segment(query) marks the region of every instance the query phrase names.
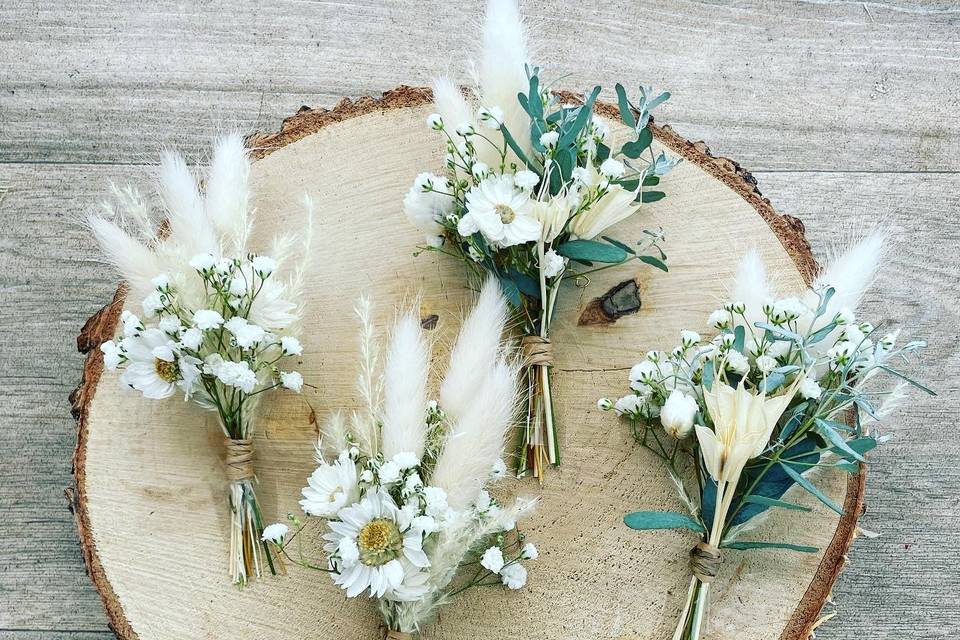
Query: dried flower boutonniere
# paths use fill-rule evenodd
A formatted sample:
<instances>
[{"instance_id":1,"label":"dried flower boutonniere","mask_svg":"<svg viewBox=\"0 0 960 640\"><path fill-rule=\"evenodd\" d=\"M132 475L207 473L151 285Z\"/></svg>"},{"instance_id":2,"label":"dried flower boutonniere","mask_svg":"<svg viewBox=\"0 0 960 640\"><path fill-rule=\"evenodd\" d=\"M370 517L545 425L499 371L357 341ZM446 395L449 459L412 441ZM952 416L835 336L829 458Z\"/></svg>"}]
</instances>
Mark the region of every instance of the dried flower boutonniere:
<instances>
[{"instance_id":1,"label":"dried flower boutonniere","mask_svg":"<svg viewBox=\"0 0 960 640\"><path fill-rule=\"evenodd\" d=\"M694 331L682 331L680 344L669 353L651 352L630 371L631 393L614 402L605 398L598 404L629 421L639 442L662 459L689 513L639 512L626 515L625 524L639 530L674 528L688 529L703 537L691 551L690 564L693 575L674 640L695 640L704 637L711 582L720 568L724 550L782 549L815 553L817 549L790 541L743 539L749 533L755 533L769 509L811 510L783 498L796 485L842 516L844 510L816 485L816 469L835 469L856 474L867 453L885 439L879 432L879 421L903 400L907 384L933 393L895 369L893 364L926 345L920 340L897 345L899 330L886 332L868 322L856 321L853 311L875 275L884 239L875 233L851 248L817 278L810 290L795 297L778 298L755 251L744 257L731 289L733 300L714 312L707 323L720 334L706 342ZM893 388L878 385L879 374L888 374L899 380ZM694 474L693 491L688 490L687 472Z\"/></svg>"},{"instance_id":2,"label":"dried flower boutonniere","mask_svg":"<svg viewBox=\"0 0 960 640\"><path fill-rule=\"evenodd\" d=\"M359 390L364 408L347 419L335 412L323 429L318 452L319 466L310 477L300 503L305 513L323 520L326 560L321 565L290 554L291 545L307 525L291 515L294 533L283 523L269 526L264 536L296 564L326 570L351 599L365 593L376 599L390 638L415 637L438 609L457 594L472 587L504 585L513 590L525 585L528 573L520 560L535 560L538 551L517 532L516 522L532 510L534 500L518 499L509 506L500 505L485 488L507 472L501 457L517 404L517 368L501 340L508 309L495 278L486 283L475 308L466 319L454 347L437 402L427 399L430 348L414 310L397 318L381 378L376 372L378 362L368 302L362 301L357 308L362 324Z\"/></svg>"},{"instance_id":3,"label":"dried flower boutonniere","mask_svg":"<svg viewBox=\"0 0 960 640\"><path fill-rule=\"evenodd\" d=\"M651 189L676 162L651 150L650 112L670 96L641 86L637 100L632 102L621 85L616 87L622 121L633 133L619 148L612 148L607 124L594 117L593 109L601 88L596 86L580 105L562 101L542 78L542 69L530 65L516 0L490 0L487 11L481 58L475 71L474 99L467 101L458 86L446 77L434 81L433 90L437 111L426 124L441 137L447 151L444 174L420 173L403 202L407 217L428 236L424 249L448 254L463 260L477 275L495 274L526 334L523 340L528 370L528 418L519 458L521 475L529 471L542 480L545 466L561 462L552 398L550 328L562 281L582 281L588 274L636 259L665 271L661 231L645 231L643 240L632 245L602 235L608 228L635 214L643 203L662 199L665 193Z\"/></svg>"},{"instance_id":4,"label":"dried flower boutonniere","mask_svg":"<svg viewBox=\"0 0 960 640\"><path fill-rule=\"evenodd\" d=\"M160 165L161 221L156 220L149 204L132 188L114 190L120 206L106 204L104 213L89 217L89 224L108 261L118 268L126 282L128 300L141 301L142 317L127 309L122 313L122 337L100 345L107 369L122 368L121 383L142 393L145 398L160 400L179 394L203 408L216 412L225 437L231 514L229 572L234 583L242 584L266 570L277 571L269 546L262 541L263 519L254 488L253 443L257 406L264 393L282 387L299 393L304 383L301 374L283 364L303 352L298 338L301 313L297 300L310 245L310 201L305 234L276 237L268 254L257 253L249 246L252 218L248 181L249 160L240 135L223 136L216 145L202 193L181 155L167 154Z\"/></svg>"}]
</instances>

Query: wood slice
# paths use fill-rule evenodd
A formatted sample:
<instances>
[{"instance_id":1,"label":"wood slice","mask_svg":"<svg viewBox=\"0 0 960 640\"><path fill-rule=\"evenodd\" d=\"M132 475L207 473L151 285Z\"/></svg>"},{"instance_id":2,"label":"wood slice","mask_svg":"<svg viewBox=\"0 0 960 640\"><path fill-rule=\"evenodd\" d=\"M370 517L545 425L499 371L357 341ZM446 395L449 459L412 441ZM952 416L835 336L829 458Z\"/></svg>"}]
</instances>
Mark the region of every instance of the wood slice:
<instances>
[{"instance_id":1,"label":"wood slice","mask_svg":"<svg viewBox=\"0 0 960 640\"><path fill-rule=\"evenodd\" d=\"M668 234L669 274L629 265L599 273L584 288L568 287L561 299L554 328L556 393L564 463L541 488L531 481L510 481L504 492L540 495L539 511L524 528L540 548L540 559L531 563L528 588L515 592L493 589L468 592L444 610L426 637L444 639L492 638L670 638L688 581L687 552L696 540L686 532L634 532L621 523L631 509L681 509L660 462L633 443L624 424L595 408L598 397L623 393L629 368L648 350L671 348L683 327L709 333L704 319L725 297L725 287L741 254L754 245L784 286L800 289L816 269L800 221L777 214L735 162L713 157L702 143L689 143L667 127L655 127L656 147L685 159L661 184L668 196L612 231L618 239L639 239L643 227L662 225ZM117 636L124 639L263 638L278 640L320 637L332 640L379 637L373 602L364 598L348 601L323 573L292 567L287 576L268 577L241 591L229 585L225 571L228 523L222 439L212 417L181 401L150 402L120 388L116 373L104 371L96 345L114 335L124 302L122 287L113 302L88 321L77 343L88 355L83 381L73 397L78 426L75 509L84 556ZM470 294L461 265L444 256L412 255L421 238L401 214L401 201L416 172L442 167L442 145L423 125L431 109L429 91L402 87L377 100L342 101L333 111L303 109L276 133L251 137L258 238L298 224L302 191L314 197L318 211L315 265L307 283L308 310L301 372L320 389L303 397L280 393L263 405L256 440L259 492L267 520L281 520L296 509L299 492L311 470L315 429L306 399L321 416L331 409L353 407L358 344L352 305L360 293L372 294L384 323L421 289L423 316L436 315L436 363L442 363ZM827 494L844 502L848 514L840 520L800 491L788 499L813 507L813 513L773 512L756 536L815 546L822 552L809 555L778 551L731 552L714 589L711 639L802 640L808 636L842 566L862 506L863 476L824 476ZM643 302L639 310L621 315L602 303L606 293L632 280ZM602 106L616 136L625 134L613 108ZM619 289L619 309L629 308L633 285Z\"/></svg>"}]
</instances>

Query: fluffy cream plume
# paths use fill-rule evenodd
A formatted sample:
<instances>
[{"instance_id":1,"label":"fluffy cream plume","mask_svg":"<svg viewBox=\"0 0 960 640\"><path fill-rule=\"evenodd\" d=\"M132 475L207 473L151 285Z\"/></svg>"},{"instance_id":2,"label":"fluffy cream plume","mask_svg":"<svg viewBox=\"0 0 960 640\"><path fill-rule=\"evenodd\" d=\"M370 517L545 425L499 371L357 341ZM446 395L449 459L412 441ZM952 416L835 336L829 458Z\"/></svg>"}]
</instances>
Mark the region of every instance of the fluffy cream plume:
<instances>
[{"instance_id":1,"label":"fluffy cream plume","mask_svg":"<svg viewBox=\"0 0 960 640\"><path fill-rule=\"evenodd\" d=\"M203 201L199 193L196 180L189 170L183 157L179 154L168 151L163 154L160 165L159 184L160 194L166 207L167 220L170 230L168 242L183 247L183 256L188 257L200 253L219 254L219 245L216 239L213 228L206 216Z\"/></svg>"},{"instance_id":2,"label":"fluffy cream plume","mask_svg":"<svg viewBox=\"0 0 960 640\"><path fill-rule=\"evenodd\" d=\"M423 332L418 316L411 310L400 316L395 325L384 368L383 380L382 453L387 460L399 453L411 452L422 458L426 438L427 380L430 358L430 347Z\"/></svg>"},{"instance_id":3,"label":"fluffy cream plume","mask_svg":"<svg viewBox=\"0 0 960 640\"><path fill-rule=\"evenodd\" d=\"M434 101L437 111L441 116L445 126L450 134L456 140L455 130L459 125L467 123L476 128L478 127L474 112L464 97L459 86L449 77L443 76L433 80L432 86Z\"/></svg>"},{"instance_id":4,"label":"fluffy cream plume","mask_svg":"<svg viewBox=\"0 0 960 640\"><path fill-rule=\"evenodd\" d=\"M863 295L873 282L883 256L886 239L886 234L875 230L834 258L815 280L813 287L814 291L822 289L828 285L836 290L825 314L826 322L832 320L835 314L846 307L854 312ZM812 291L807 294L807 303L814 308L817 303L816 294Z\"/></svg>"},{"instance_id":5,"label":"fluffy cream plume","mask_svg":"<svg viewBox=\"0 0 960 640\"><path fill-rule=\"evenodd\" d=\"M526 36L519 11L517 0L489 0L484 20L482 53L475 69L475 79L482 106L489 108L496 106L504 111L504 124L524 150L529 153L531 149L529 134L529 118L517 100L518 93L527 91L529 84L525 67L529 60ZM493 166L497 163L487 163Z\"/></svg>"},{"instance_id":6,"label":"fluffy cream plume","mask_svg":"<svg viewBox=\"0 0 960 640\"><path fill-rule=\"evenodd\" d=\"M204 203L207 217L221 239L223 251L231 254L241 252L246 245L251 223L249 212L249 191L247 187L249 178L250 162L242 137L237 133L232 133L222 137L216 142L209 170ZM282 263L281 257L274 254L273 258Z\"/></svg>"},{"instance_id":7,"label":"fluffy cream plume","mask_svg":"<svg viewBox=\"0 0 960 640\"><path fill-rule=\"evenodd\" d=\"M357 303L354 310L361 324L360 341L360 371L357 382L357 386L363 405L363 410L351 413L351 431L357 439L357 443L362 453L369 457L373 457L379 452L378 421L381 409L382 395L382 382L377 373L379 356L374 325L372 319L372 305L368 297L364 296Z\"/></svg>"},{"instance_id":8,"label":"fluffy cream plume","mask_svg":"<svg viewBox=\"0 0 960 640\"><path fill-rule=\"evenodd\" d=\"M141 300L155 288L150 280L163 271L161 262L153 252L111 220L98 216L89 216L88 225L109 263L122 273L130 288L130 293L134 300Z\"/></svg>"},{"instance_id":9,"label":"fluffy cream plume","mask_svg":"<svg viewBox=\"0 0 960 640\"><path fill-rule=\"evenodd\" d=\"M341 411L334 411L327 418L322 428L316 451L316 461L320 463L332 461L343 451L348 450L347 425L344 416Z\"/></svg>"},{"instance_id":10,"label":"fluffy cream plume","mask_svg":"<svg viewBox=\"0 0 960 640\"><path fill-rule=\"evenodd\" d=\"M450 360L440 391L440 404L448 415L455 420L460 419L476 397L476 392L496 361L508 315L508 309L497 279L491 275L482 287L478 301L463 323L458 339L451 353Z\"/></svg>"},{"instance_id":11,"label":"fluffy cream plume","mask_svg":"<svg viewBox=\"0 0 960 640\"><path fill-rule=\"evenodd\" d=\"M739 264L732 285L730 293L730 301L736 303L745 303L747 311L747 321L751 327L757 322L764 322L766 319L763 313L763 307L769 299L775 297L775 293L767 276L766 268L756 248L752 248L744 255Z\"/></svg>"},{"instance_id":12,"label":"fluffy cream plume","mask_svg":"<svg viewBox=\"0 0 960 640\"><path fill-rule=\"evenodd\" d=\"M502 453L505 440L512 424L517 404L517 382L519 368L514 364L499 358L488 370L479 389L474 387L474 398L464 409L460 418L452 422L443 449L431 478L431 482L447 491L449 505L455 509L463 509L475 500L480 490L489 478L494 464Z\"/></svg>"}]
</instances>

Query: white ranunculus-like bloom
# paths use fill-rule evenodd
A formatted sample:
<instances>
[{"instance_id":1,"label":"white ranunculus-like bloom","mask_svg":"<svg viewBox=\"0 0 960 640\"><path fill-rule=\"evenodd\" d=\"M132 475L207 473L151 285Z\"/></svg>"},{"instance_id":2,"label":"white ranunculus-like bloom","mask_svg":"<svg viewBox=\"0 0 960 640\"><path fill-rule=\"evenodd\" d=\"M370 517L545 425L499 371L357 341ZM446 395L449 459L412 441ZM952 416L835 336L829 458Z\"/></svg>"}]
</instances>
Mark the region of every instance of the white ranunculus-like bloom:
<instances>
[{"instance_id":1,"label":"white ranunculus-like bloom","mask_svg":"<svg viewBox=\"0 0 960 640\"><path fill-rule=\"evenodd\" d=\"M777 361L768 355L761 355L756 358L756 363L757 369L764 373L769 373L777 367Z\"/></svg>"},{"instance_id":2,"label":"white ranunculus-like bloom","mask_svg":"<svg viewBox=\"0 0 960 640\"><path fill-rule=\"evenodd\" d=\"M521 588L526 584L528 575L525 567L518 563L513 563L504 567L500 572L501 579L502 583L512 590L516 590Z\"/></svg>"},{"instance_id":3,"label":"white ranunculus-like bloom","mask_svg":"<svg viewBox=\"0 0 960 640\"><path fill-rule=\"evenodd\" d=\"M610 178L619 178L623 176L625 172L625 165L621 162L612 158L608 158L600 165L599 170L602 174Z\"/></svg>"},{"instance_id":4,"label":"white ranunculus-like bloom","mask_svg":"<svg viewBox=\"0 0 960 640\"><path fill-rule=\"evenodd\" d=\"M302 389L304 382L302 375L298 372L293 371L289 372L280 372L280 378L282 386L290 390L300 393Z\"/></svg>"},{"instance_id":5,"label":"white ranunculus-like bloom","mask_svg":"<svg viewBox=\"0 0 960 640\"><path fill-rule=\"evenodd\" d=\"M428 116L426 121L427 125L430 129L437 130L441 130L443 127L443 121L441 116L437 113L433 113Z\"/></svg>"},{"instance_id":6,"label":"white ranunculus-like bloom","mask_svg":"<svg viewBox=\"0 0 960 640\"><path fill-rule=\"evenodd\" d=\"M195 327L191 327L185 331L180 336L180 345L186 349L197 350L203 342L203 335L201 330Z\"/></svg>"},{"instance_id":7,"label":"white ranunculus-like bloom","mask_svg":"<svg viewBox=\"0 0 960 640\"><path fill-rule=\"evenodd\" d=\"M694 424L694 418L698 410L696 399L674 388L661 410L660 420L667 434L677 439L683 439L691 432Z\"/></svg>"},{"instance_id":8,"label":"white ranunculus-like bloom","mask_svg":"<svg viewBox=\"0 0 960 640\"><path fill-rule=\"evenodd\" d=\"M392 461L387 461L381 465L378 471L378 480L381 485L389 485L397 483L400 479L400 474L401 470L398 464Z\"/></svg>"},{"instance_id":9,"label":"white ranunculus-like bloom","mask_svg":"<svg viewBox=\"0 0 960 640\"><path fill-rule=\"evenodd\" d=\"M521 557L527 560L535 560L539 557L539 553L537 547L531 542L527 542L523 547L521 551Z\"/></svg>"},{"instance_id":10,"label":"white ranunculus-like bloom","mask_svg":"<svg viewBox=\"0 0 960 640\"><path fill-rule=\"evenodd\" d=\"M541 135L539 139L540 144L546 148L550 148L558 142L559 138L559 133L556 131L550 131Z\"/></svg>"},{"instance_id":11,"label":"white ranunculus-like bloom","mask_svg":"<svg viewBox=\"0 0 960 640\"><path fill-rule=\"evenodd\" d=\"M253 271L262 277L269 276L277 267L276 261L270 257L263 255L257 255L252 260L252 265Z\"/></svg>"},{"instance_id":12,"label":"white ranunculus-like bloom","mask_svg":"<svg viewBox=\"0 0 960 640\"><path fill-rule=\"evenodd\" d=\"M202 330L207 330L216 328L222 325L224 321L223 317L216 311L208 309L202 309L195 312L193 316L193 324L198 328Z\"/></svg>"},{"instance_id":13,"label":"white ranunculus-like bloom","mask_svg":"<svg viewBox=\"0 0 960 640\"><path fill-rule=\"evenodd\" d=\"M412 600L426 592L423 568L431 565L422 548L423 533L420 529L414 528L389 495L381 491L367 496L362 500L340 510L337 514L338 520L328 520L329 532L324 535L326 552L331 555L330 565L334 582L345 590L347 597L356 597L368 589L371 596L391 600ZM343 544L352 550L344 557L338 554ZM343 543L344 539L352 541L357 550L355 558L350 543Z\"/></svg>"},{"instance_id":14,"label":"white ranunculus-like bloom","mask_svg":"<svg viewBox=\"0 0 960 640\"><path fill-rule=\"evenodd\" d=\"M538 174L529 170L521 170L514 175L514 183L518 188L529 191L535 188L539 182L540 178Z\"/></svg>"},{"instance_id":15,"label":"white ranunculus-like bloom","mask_svg":"<svg viewBox=\"0 0 960 640\"><path fill-rule=\"evenodd\" d=\"M732 349L727 352L726 358L728 367L735 372L741 375L748 373L750 368L748 359L741 353Z\"/></svg>"},{"instance_id":16,"label":"white ranunculus-like bloom","mask_svg":"<svg viewBox=\"0 0 960 640\"><path fill-rule=\"evenodd\" d=\"M644 399L634 394L630 394L617 400L613 407L618 416L627 415L631 415L638 416L644 404Z\"/></svg>"},{"instance_id":17,"label":"white ranunculus-like bloom","mask_svg":"<svg viewBox=\"0 0 960 640\"><path fill-rule=\"evenodd\" d=\"M503 567L505 563L502 551L499 546L491 546L483 554L480 561L481 566L482 566L493 573L498 573Z\"/></svg>"},{"instance_id":18,"label":"white ranunculus-like bloom","mask_svg":"<svg viewBox=\"0 0 960 640\"><path fill-rule=\"evenodd\" d=\"M487 175L490 171L490 167L485 163L478 161L473 164L471 168L471 173L477 180L481 179Z\"/></svg>"},{"instance_id":19,"label":"white ranunculus-like bloom","mask_svg":"<svg viewBox=\"0 0 960 640\"><path fill-rule=\"evenodd\" d=\"M481 107L478 112L478 119L483 123L485 127L496 130L499 129L504 120L504 112L499 106L492 106L490 107Z\"/></svg>"},{"instance_id":20,"label":"white ranunculus-like bloom","mask_svg":"<svg viewBox=\"0 0 960 640\"><path fill-rule=\"evenodd\" d=\"M641 385L645 386L650 382L656 379L659 375L660 371L656 363L649 360L645 359L632 367L629 373L629 379L631 383L631 388L638 391Z\"/></svg>"},{"instance_id":21,"label":"white ranunculus-like bloom","mask_svg":"<svg viewBox=\"0 0 960 640\"><path fill-rule=\"evenodd\" d=\"M403 204L405 213L409 221L429 238L435 238L442 235L443 229L440 221L453 212L455 205L454 199L450 194L450 186L446 178L429 173L421 173L415 178L414 183L404 198Z\"/></svg>"},{"instance_id":22,"label":"white ranunculus-like bloom","mask_svg":"<svg viewBox=\"0 0 960 640\"><path fill-rule=\"evenodd\" d=\"M567 259L560 255L555 250L551 249L544 254L544 261L542 266L545 277L551 278L555 277L562 273L565 268L567 263Z\"/></svg>"},{"instance_id":23,"label":"white ranunculus-like bloom","mask_svg":"<svg viewBox=\"0 0 960 640\"><path fill-rule=\"evenodd\" d=\"M192 268L198 271L207 271L213 268L217 263L217 259L210 253L196 254L192 257L189 263Z\"/></svg>"},{"instance_id":24,"label":"white ranunculus-like bloom","mask_svg":"<svg viewBox=\"0 0 960 640\"><path fill-rule=\"evenodd\" d=\"M178 317L176 316L169 315L160 319L158 326L161 330L168 334L177 335L181 331L182 326Z\"/></svg>"},{"instance_id":25,"label":"white ranunculus-like bloom","mask_svg":"<svg viewBox=\"0 0 960 640\"><path fill-rule=\"evenodd\" d=\"M414 452L399 452L393 456L393 461L402 471L416 467L420 464L420 461Z\"/></svg>"},{"instance_id":26,"label":"white ranunculus-like bloom","mask_svg":"<svg viewBox=\"0 0 960 640\"><path fill-rule=\"evenodd\" d=\"M124 310L121 315L121 320L123 324L123 333L125 337L129 337L135 335L141 331L142 324L139 318L128 310Z\"/></svg>"},{"instance_id":27,"label":"white ranunculus-like bloom","mask_svg":"<svg viewBox=\"0 0 960 640\"><path fill-rule=\"evenodd\" d=\"M105 342L100 345L100 350L103 355L103 360L105 368L109 370L113 370L117 368L121 362L123 355L119 345L111 340Z\"/></svg>"},{"instance_id":28,"label":"white ranunculus-like bloom","mask_svg":"<svg viewBox=\"0 0 960 640\"><path fill-rule=\"evenodd\" d=\"M529 193L516 189L512 175L490 176L466 192L467 212L458 224L458 232L465 237L479 231L488 242L503 247L507 247L538 240L541 234L541 224L532 214L532 204Z\"/></svg>"},{"instance_id":29,"label":"white ranunculus-like bloom","mask_svg":"<svg viewBox=\"0 0 960 640\"><path fill-rule=\"evenodd\" d=\"M281 544L289 529L287 525L283 523L273 523L264 528L262 532L261 540L265 542L272 542L276 544Z\"/></svg>"},{"instance_id":30,"label":"white ranunculus-like bloom","mask_svg":"<svg viewBox=\"0 0 960 640\"><path fill-rule=\"evenodd\" d=\"M755 394L746 389L743 379L736 389L717 380L709 391L704 390L704 397L708 412L714 425L714 430L696 424L696 432L705 466L715 481L736 483L747 461L760 455L767 446L773 430L792 399L796 390L796 383L783 395L769 398L762 392Z\"/></svg>"},{"instance_id":31,"label":"white ranunculus-like bloom","mask_svg":"<svg viewBox=\"0 0 960 640\"><path fill-rule=\"evenodd\" d=\"M141 305L145 315L148 318L153 318L159 310L163 309L164 305L160 291L154 290L143 300Z\"/></svg>"},{"instance_id":32,"label":"white ranunculus-like bloom","mask_svg":"<svg viewBox=\"0 0 960 640\"><path fill-rule=\"evenodd\" d=\"M207 356L203 364L203 372L214 376L225 385L235 387L247 393L251 393L256 386L257 382L256 374L245 361L237 362L225 360L218 353Z\"/></svg>"},{"instance_id":33,"label":"white ranunculus-like bloom","mask_svg":"<svg viewBox=\"0 0 960 640\"><path fill-rule=\"evenodd\" d=\"M224 323L224 327L233 335L237 345L243 348L249 348L259 343L265 338L266 332L263 328L257 325L249 323L245 318L236 316Z\"/></svg>"},{"instance_id":34,"label":"white ranunculus-like bloom","mask_svg":"<svg viewBox=\"0 0 960 640\"><path fill-rule=\"evenodd\" d=\"M122 383L139 391L148 399L164 399L173 395L177 388L176 384L180 377L173 343L167 334L155 327L144 331L139 335L125 338L123 344L129 362L120 379Z\"/></svg>"},{"instance_id":35,"label":"white ranunculus-like bloom","mask_svg":"<svg viewBox=\"0 0 960 640\"><path fill-rule=\"evenodd\" d=\"M299 503L304 512L309 515L321 517L330 517L335 515L339 510L347 505L356 502L359 498L360 492L357 482L356 465L346 457L329 464L323 463L314 471L308 479L308 486L302 489L303 498Z\"/></svg>"},{"instance_id":36,"label":"white ranunculus-like bloom","mask_svg":"<svg viewBox=\"0 0 960 640\"><path fill-rule=\"evenodd\" d=\"M798 392L800 396L806 399L810 399L815 400L819 399L822 393L822 389L816 380L811 378L805 377L799 386Z\"/></svg>"},{"instance_id":37,"label":"white ranunculus-like bloom","mask_svg":"<svg viewBox=\"0 0 960 640\"><path fill-rule=\"evenodd\" d=\"M231 295L237 297L242 297L247 293L248 285L246 278L242 276L235 276L230 281L228 290Z\"/></svg>"},{"instance_id":38,"label":"white ranunculus-like bloom","mask_svg":"<svg viewBox=\"0 0 960 640\"><path fill-rule=\"evenodd\" d=\"M425 486L423 492L426 504L425 508L426 514L435 517L443 515L448 510L447 494L442 488L431 486Z\"/></svg>"},{"instance_id":39,"label":"white ranunculus-like bloom","mask_svg":"<svg viewBox=\"0 0 960 640\"><path fill-rule=\"evenodd\" d=\"M283 336L280 340L281 349L285 354L292 355L301 355L303 352L303 348L301 342L296 337L290 336Z\"/></svg>"}]
</instances>

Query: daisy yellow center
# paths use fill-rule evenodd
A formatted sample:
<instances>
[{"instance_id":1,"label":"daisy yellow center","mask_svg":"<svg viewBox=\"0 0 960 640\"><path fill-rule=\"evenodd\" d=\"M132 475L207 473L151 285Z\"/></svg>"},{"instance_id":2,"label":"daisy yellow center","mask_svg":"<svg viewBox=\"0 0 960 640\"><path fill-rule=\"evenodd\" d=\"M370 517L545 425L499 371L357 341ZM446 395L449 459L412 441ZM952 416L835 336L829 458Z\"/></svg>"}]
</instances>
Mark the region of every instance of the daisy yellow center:
<instances>
[{"instance_id":1,"label":"daisy yellow center","mask_svg":"<svg viewBox=\"0 0 960 640\"><path fill-rule=\"evenodd\" d=\"M155 360L155 371L160 378L165 381L171 383L176 381L178 372L176 363L157 358Z\"/></svg>"},{"instance_id":2,"label":"daisy yellow center","mask_svg":"<svg viewBox=\"0 0 960 640\"><path fill-rule=\"evenodd\" d=\"M495 208L496 213L499 215L503 224L510 224L516 219L516 212L509 206L502 204L498 204Z\"/></svg>"},{"instance_id":3,"label":"daisy yellow center","mask_svg":"<svg viewBox=\"0 0 960 640\"><path fill-rule=\"evenodd\" d=\"M398 528L394 522L388 519L379 518L370 521L360 530L357 540L360 561L364 564L370 566L380 566L400 557L403 547L403 538Z\"/></svg>"}]
</instances>

